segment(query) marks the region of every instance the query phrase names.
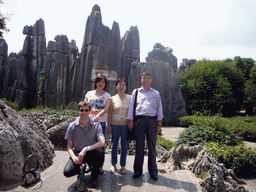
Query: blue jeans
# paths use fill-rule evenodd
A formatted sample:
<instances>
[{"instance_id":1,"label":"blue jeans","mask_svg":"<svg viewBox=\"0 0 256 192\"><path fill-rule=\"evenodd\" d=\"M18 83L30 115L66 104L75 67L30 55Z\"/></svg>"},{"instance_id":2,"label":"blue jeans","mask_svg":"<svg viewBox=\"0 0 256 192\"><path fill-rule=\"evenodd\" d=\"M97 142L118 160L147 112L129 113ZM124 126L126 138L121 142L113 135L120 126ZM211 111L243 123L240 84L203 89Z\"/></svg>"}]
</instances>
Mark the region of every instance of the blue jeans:
<instances>
[{"instance_id":1,"label":"blue jeans","mask_svg":"<svg viewBox=\"0 0 256 192\"><path fill-rule=\"evenodd\" d=\"M100 123L102 127L103 134L105 137L106 123L105 122L100 122ZM103 157L100 167L104 167L103 166L105 159L105 147L102 147L103 151L103 155L104 153Z\"/></svg>"},{"instance_id":2,"label":"blue jeans","mask_svg":"<svg viewBox=\"0 0 256 192\"><path fill-rule=\"evenodd\" d=\"M118 144L120 136L121 136L121 149L120 164L121 166L125 166L126 164L127 153L128 143L128 138L127 140L128 132L128 125L115 125L111 124L111 132L112 136L111 145L111 161L112 165L118 164L117 163L117 152Z\"/></svg>"}]
</instances>

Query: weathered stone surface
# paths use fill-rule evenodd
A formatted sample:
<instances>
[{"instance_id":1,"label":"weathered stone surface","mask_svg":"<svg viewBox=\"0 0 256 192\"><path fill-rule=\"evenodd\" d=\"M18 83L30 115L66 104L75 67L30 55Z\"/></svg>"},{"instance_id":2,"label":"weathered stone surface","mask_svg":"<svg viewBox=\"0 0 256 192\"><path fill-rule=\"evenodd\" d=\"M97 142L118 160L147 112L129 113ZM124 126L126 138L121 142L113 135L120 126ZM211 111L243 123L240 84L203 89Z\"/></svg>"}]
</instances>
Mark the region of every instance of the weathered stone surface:
<instances>
[{"instance_id":1,"label":"weathered stone surface","mask_svg":"<svg viewBox=\"0 0 256 192\"><path fill-rule=\"evenodd\" d=\"M3 93L4 89L4 84L5 72L6 74L5 69L7 66L7 58L8 46L4 39L1 39L0 37L0 96Z\"/></svg>"},{"instance_id":2,"label":"weathered stone surface","mask_svg":"<svg viewBox=\"0 0 256 192\"><path fill-rule=\"evenodd\" d=\"M184 58L186 59L182 59L182 62L177 70L178 73L182 72L185 73L187 69L188 68L192 66L190 65L192 65L197 61L194 59L188 59Z\"/></svg>"},{"instance_id":3,"label":"weathered stone surface","mask_svg":"<svg viewBox=\"0 0 256 192\"><path fill-rule=\"evenodd\" d=\"M184 99L180 90L177 78L169 64L159 61L152 61L148 63L143 63L133 62L131 68L128 81L128 93L131 93L133 89L141 87L140 78L140 74L145 71L147 71L152 74L153 79L152 88L153 88L160 92L163 106L164 117L168 119L173 116L178 116L178 115L182 116L187 115Z\"/></svg>"},{"instance_id":4,"label":"weathered stone surface","mask_svg":"<svg viewBox=\"0 0 256 192\"><path fill-rule=\"evenodd\" d=\"M200 184L205 190L210 192L239 191L243 192L247 191L244 186L239 184L245 184L245 182L237 178L234 173L232 169L226 169L224 165L219 163L212 155L207 152L207 150L200 146L186 147L182 145L178 147L173 147L170 151L165 153L159 161L166 164L166 171L171 172L175 170L182 169L190 169L198 178L202 174L207 173L207 176Z\"/></svg>"},{"instance_id":5,"label":"weathered stone surface","mask_svg":"<svg viewBox=\"0 0 256 192\"><path fill-rule=\"evenodd\" d=\"M46 50L46 41L44 27L44 21L41 19L36 22L34 26L24 26L23 33L26 37L24 43L23 48L19 54L9 54L8 64L6 67L8 73L5 78L4 85L5 93L7 98L10 98L12 102L16 102L20 108L31 108L37 106L37 89L39 82L39 76L44 64L44 58ZM15 86L13 85L15 81Z\"/></svg>"},{"instance_id":6,"label":"weathered stone surface","mask_svg":"<svg viewBox=\"0 0 256 192\"><path fill-rule=\"evenodd\" d=\"M137 26L131 26L129 30L125 33L123 38L122 39L122 51L121 64L118 73L118 77L124 78L126 79L127 89L127 91L130 86L128 81L131 68L132 64L133 61L139 62L140 60L140 48L139 31Z\"/></svg>"},{"instance_id":7,"label":"weathered stone surface","mask_svg":"<svg viewBox=\"0 0 256 192\"><path fill-rule=\"evenodd\" d=\"M117 71L120 62L121 54L120 56L121 51L121 47L120 32L118 23L114 22L111 30L106 26L103 25L100 7L96 4L93 8L91 13L87 20L83 44L81 52L81 61L78 79L79 77L80 81L77 85L79 93L76 94L85 96L83 95L88 91L92 89L92 79L91 81L92 73L92 69L101 69L112 70ZM110 85L107 91L111 93L111 87Z\"/></svg>"},{"instance_id":8,"label":"weathered stone surface","mask_svg":"<svg viewBox=\"0 0 256 192\"><path fill-rule=\"evenodd\" d=\"M43 170L50 166L52 164L52 160L54 156L54 150L53 146L49 140L47 135L42 131L36 127L32 126L31 127L32 123L27 119L22 118L17 112L8 107L0 100L0 104L6 107L4 110L8 117L6 118L0 111L0 185L5 185L15 183L17 183L21 181L23 165L24 165L24 160L31 154L35 155L39 161L40 169Z\"/></svg>"},{"instance_id":9,"label":"weathered stone surface","mask_svg":"<svg viewBox=\"0 0 256 192\"><path fill-rule=\"evenodd\" d=\"M177 67L177 58L172 54L173 50L172 48L166 47L160 44L161 43L156 43L154 46L152 51L148 53L148 57L146 57L146 61L149 62L156 61L160 61L168 63L173 70L176 71Z\"/></svg>"}]
</instances>

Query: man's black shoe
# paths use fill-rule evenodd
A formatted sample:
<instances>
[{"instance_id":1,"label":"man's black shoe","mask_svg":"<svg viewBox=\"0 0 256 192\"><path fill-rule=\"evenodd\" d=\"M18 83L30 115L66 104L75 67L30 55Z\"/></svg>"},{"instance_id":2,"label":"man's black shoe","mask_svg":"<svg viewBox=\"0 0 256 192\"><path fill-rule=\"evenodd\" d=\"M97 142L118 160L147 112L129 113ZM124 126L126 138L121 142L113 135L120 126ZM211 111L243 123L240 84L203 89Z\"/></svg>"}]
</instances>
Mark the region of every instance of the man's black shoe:
<instances>
[{"instance_id":1,"label":"man's black shoe","mask_svg":"<svg viewBox=\"0 0 256 192\"><path fill-rule=\"evenodd\" d=\"M158 179L158 175L152 175L154 174L150 175L153 180L157 181Z\"/></svg>"},{"instance_id":2,"label":"man's black shoe","mask_svg":"<svg viewBox=\"0 0 256 192\"><path fill-rule=\"evenodd\" d=\"M136 179L142 176L142 174L133 174L133 179Z\"/></svg>"}]
</instances>

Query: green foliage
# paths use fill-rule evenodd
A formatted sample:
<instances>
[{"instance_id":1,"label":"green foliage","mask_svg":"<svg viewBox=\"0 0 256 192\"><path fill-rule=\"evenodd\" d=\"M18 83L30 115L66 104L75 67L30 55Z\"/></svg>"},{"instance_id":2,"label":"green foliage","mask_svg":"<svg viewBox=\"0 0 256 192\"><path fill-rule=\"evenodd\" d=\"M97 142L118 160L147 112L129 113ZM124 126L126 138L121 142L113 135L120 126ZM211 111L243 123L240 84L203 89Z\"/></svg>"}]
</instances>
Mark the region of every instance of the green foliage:
<instances>
[{"instance_id":1,"label":"green foliage","mask_svg":"<svg viewBox=\"0 0 256 192\"><path fill-rule=\"evenodd\" d=\"M235 174L240 177L248 177L255 176L256 174L256 152L254 149L248 148L244 145L242 144L235 146L229 146L223 145L216 143L210 142L212 143L208 143L204 146L210 154L212 154L219 162L224 164L226 168L230 168L234 170Z\"/></svg>"},{"instance_id":2,"label":"green foliage","mask_svg":"<svg viewBox=\"0 0 256 192\"><path fill-rule=\"evenodd\" d=\"M202 113L206 110L210 115L214 115L220 113L224 114L225 116L229 116L233 114L240 109L243 102L244 88L244 79L242 71L235 67L235 63L227 60L225 61L219 61L201 60L203 61L198 61L187 70L187 73L181 73L177 75L179 80L180 86L186 103L188 114L192 115L194 110Z\"/></svg>"},{"instance_id":3,"label":"green foliage","mask_svg":"<svg viewBox=\"0 0 256 192\"><path fill-rule=\"evenodd\" d=\"M255 66L255 61L251 58L241 58L238 56L236 56L234 60L235 60L235 66L241 70L242 71L245 78L247 81L250 78L249 75L252 67Z\"/></svg>"},{"instance_id":4,"label":"green foliage","mask_svg":"<svg viewBox=\"0 0 256 192\"><path fill-rule=\"evenodd\" d=\"M233 117L231 118L220 118L219 121L220 123L232 132L232 133L237 135L243 137L243 139L248 141L252 141L256 142L256 117Z\"/></svg>"},{"instance_id":5,"label":"green foliage","mask_svg":"<svg viewBox=\"0 0 256 192\"><path fill-rule=\"evenodd\" d=\"M219 118L220 117L210 117L208 118L202 118L198 121L192 125L187 128L180 136L177 142L178 145L183 144L189 146L199 145L203 145L208 142L216 142L228 145L236 145L239 143L241 143L242 139L241 137L234 134L228 129L220 123Z\"/></svg>"},{"instance_id":6,"label":"green foliage","mask_svg":"<svg viewBox=\"0 0 256 192\"><path fill-rule=\"evenodd\" d=\"M163 147L168 151L172 149L175 145L172 141L168 140L163 137L159 135L157 135L157 144L158 144Z\"/></svg>"},{"instance_id":7,"label":"green foliage","mask_svg":"<svg viewBox=\"0 0 256 192\"><path fill-rule=\"evenodd\" d=\"M64 107L59 107L59 109L57 110L49 108L44 108L41 106L39 106L39 107L31 109L23 109L20 111L27 112L33 112L49 115L56 115L69 116L77 117L78 115L77 110L65 110Z\"/></svg>"},{"instance_id":8,"label":"green foliage","mask_svg":"<svg viewBox=\"0 0 256 192\"><path fill-rule=\"evenodd\" d=\"M5 32L9 32L10 31L7 27L6 23L9 19L10 21L10 17L7 13L7 15L1 13L1 10L0 12L0 37L3 37L3 33Z\"/></svg>"},{"instance_id":9,"label":"green foliage","mask_svg":"<svg viewBox=\"0 0 256 192\"><path fill-rule=\"evenodd\" d=\"M18 109L18 104L16 103L12 103L14 102L9 101L5 98L1 98L2 101L9 107L17 111Z\"/></svg>"}]
</instances>

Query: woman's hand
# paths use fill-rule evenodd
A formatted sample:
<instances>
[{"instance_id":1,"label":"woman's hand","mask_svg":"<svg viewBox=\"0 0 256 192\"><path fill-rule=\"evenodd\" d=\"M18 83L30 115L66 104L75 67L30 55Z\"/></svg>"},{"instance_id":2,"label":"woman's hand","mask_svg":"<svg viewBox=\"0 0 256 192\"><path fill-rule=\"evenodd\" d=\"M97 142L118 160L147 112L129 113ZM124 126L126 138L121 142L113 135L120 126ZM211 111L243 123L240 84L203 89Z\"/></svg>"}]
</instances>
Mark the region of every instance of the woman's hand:
<instances>
[{"instance_id":1,"label":"woman's hand","mask_svg":"<svg viewBox=\"0 0 256 192\"><path fill-rule=\"evenodd\" d=\"M94 118L94 122L99 122L99 117L100 119L99 115L96 115Z\"/></svg>"}]
</instances>

